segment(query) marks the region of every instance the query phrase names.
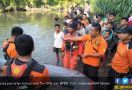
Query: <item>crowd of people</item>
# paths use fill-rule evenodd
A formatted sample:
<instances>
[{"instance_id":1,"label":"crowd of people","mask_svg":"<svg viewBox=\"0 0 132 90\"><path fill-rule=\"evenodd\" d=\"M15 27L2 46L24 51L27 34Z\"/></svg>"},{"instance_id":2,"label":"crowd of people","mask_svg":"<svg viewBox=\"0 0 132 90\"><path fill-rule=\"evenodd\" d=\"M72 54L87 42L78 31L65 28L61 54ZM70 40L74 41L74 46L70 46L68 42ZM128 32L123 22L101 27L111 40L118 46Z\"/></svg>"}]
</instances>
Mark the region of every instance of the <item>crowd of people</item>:
<instances>
[{"instance_id":1,"label":"crowd of people","mask_svg":"<svg viewBox=\"0 0 132 90\"><path fill-rule=\"evenodd\" d=\"M91 20L90 16L91 17L89 13L78 6L75 7L72 7L70 12L68 12L64 19L63 26L63 30L61 30L61 28L60 24L55 24L54 41L54 45L53 50L56 54L57 64L61 61L64 68L75 70L78 66L78 61L82 59L83 65L83 69L82 73L83 73L90 79L94 82L98 82L98 72L101 65L101 62L103 62L107 61L108 57L111 57L108 64L106 65L110 67L110 71L108 73L108 82L110 82L109 90L113 89L114 82L114 78L118 77L131 76L132 72L132 21L131 17L122 17L121 20L120 24L117 23L115 19L116 19L116 14L111 12L104 16L100 14L95 14ZM21 78L24 77L32 77L27 79L35 83L37 76L37 81L39 80L43 82L47 82L50 78L48 70L46 67L39 64L33 59L32 58L32 53L34 49L34 42L31 36L26 34L23 34L23 29L19 27L13 27L11 33L11 37L4 42L2 48L3 46L3 53L4 57L7 61L4 66L3 69L3 75L13 77L13 81L17 80L18 78L21 80L26 80ZM94 90L99 90L98 86L94 86ZM31 87L34 88L40 88L40 86L34 86L36 87ZM15 86L14 88L19 88ZM8 88L12 88L14 87L10 87ZM112 56L107 56L110 55ZM23 87L18 87L21 88Z\"/></svg>"},{"instance_id":2,"label":"crowd of people","mask_svg":"<svg viewBox=\"0 0 132 90\"><path fill-rule=\"evenodd\" d=\"M86 11L78 6L76 6L71 8L71 9L64 18L63 26L63 30L61 32L60 27L59 23L55 25L55 33L54 35L55 43L61 44L59 48L54 45L54 48L56 48L56 53L58 58L61 50L62 57L63 67L70 69L76 70L78 66L78 60L82 60L83 64L83 73L89 78L95 82L98 82L98 73L99 69L103 63L107 61L109 63L105 63L110 69L108 73L108 80L111 84L108 90L112 90L114 86L114 78L119 77L117 78L131 75L132 78L132 61L131 57L132 53L132 21L130 16L120 18L120 22L116 22L116 13L110 12L105 15L99 14L94 14L93 18L90 18L93 16L90 16L89 12L84 12ZM93 89L98 90L98 86Z\"/></svg>"}]
</instances>

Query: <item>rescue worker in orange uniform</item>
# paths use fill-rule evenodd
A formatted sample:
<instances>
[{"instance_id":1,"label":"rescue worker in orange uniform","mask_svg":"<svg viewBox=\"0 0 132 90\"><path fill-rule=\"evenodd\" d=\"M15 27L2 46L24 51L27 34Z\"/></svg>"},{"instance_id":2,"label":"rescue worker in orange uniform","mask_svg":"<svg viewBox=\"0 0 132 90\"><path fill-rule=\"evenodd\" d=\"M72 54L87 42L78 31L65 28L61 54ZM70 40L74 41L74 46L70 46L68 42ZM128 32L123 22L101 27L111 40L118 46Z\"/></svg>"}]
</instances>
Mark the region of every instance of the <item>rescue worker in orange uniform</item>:
<instances>
[{"instance_id":1,"label":"rescue worker in orange uniform","mask_svg":"<svg viewBox=\"0 0 132 90\"><path fill-rule=\"evenodd\" d=\"M20 35L23 34L23 29L19 27L13 27L11 31L11 37L4 42L2 46L3 50L3 54L5 59L8 60L14 58L16 58L16 54L17 56L14 43L15 38Z\"/></svg>"},{"instance_id":2,"label":"rescue worker in orange uniform","mask_svg":"<svg viewBox=\"0 0 132 90\"><path fill-rule=\"evenodd\" d=\"M132 75L132 26L128 26L126 27L122 30L121 31L120 35L119 33L118 36L120 40L118 43L117 51L116 52L112 60L111 64L111 68L108 74L109 80L109 81L111 85L109 88L109 90L112 90L115 84L114 81L115 83L115 78L121 78L131 73Z\"/></svg>"},{"instance_id":3,"label":"rescue worker in orange uniform","mask_svg":"<svg viewBox=\"0 0 132 90\"><path fill-rule=\"evenodd\" d=\"M84 41L86 42L84 47L84 51L82 55L81 56L83 59L84 66L83 69L83 73L89 78L95 82L98 82L98 72L100 65L100 60L105 53L105 52L107 48L107 43L105 39L100 35L101 29L101 28L100 24L96 23L94 23L93 22L92 27L90 34L85 35L81 37L76 38L78 37L73 38L69 37L71 38L64 38L64 40L69 41L69 40L72 41ZM97 89L97 87L94 88Z\"/></svg>"},{"instance_id":4,"label":"rescue worker in orange uniform","mask_svg":"<svg viewBox=\"0 0 132 90\"><path fill-rule=\"evenodd\" d=\"M21 88L25 88L21 90L44 90L42 89L45 87L41 87L43 86L45 82L49 81L50 77L49 79L49 74L48 69L44 66L41 65L35 61L32 57L32 53L34 49L34 43L32 37L28 35L24 34L19 36L14 40L16 41L14 41L17 53L18 54L16 59L7 61L5 65L4 66L3 75L6 77L8 77L12 78L12 81L10 82L26 82L31 83L32 81L32 84L31 85L34 83L38 83L38 84L34 86L27 85L27 87L24 87L24 86L20 84L20 86L15 85L11 86L4 87L5 90L20 90L22 89ZM41 84L40 82L42 82L42 85ZM20 89L17 89L15 88L19 88ZM10 78L6 78L8 79Z\"/></svg>"},{"instance_id":5,"label":"rescue worker in orange uniform","mask_svg":"<svg viewBox=\"0 0 132 90\"><path fill-rule=\"evenodd\" d=\"M65 68L72 69L76 69L77 65L78 61L77 63L78 56L82 54L83 50L83 44L81 44L81 42L66 41L64 41L62 47L62 51L64 55L63 60L63 64ZM69 25L68 30L69 33L64 36L64 38L70 37L73 38L78 36L76 32L77 27L77 23L73 22L73 23Z\"/></svg>"}]
</instances>

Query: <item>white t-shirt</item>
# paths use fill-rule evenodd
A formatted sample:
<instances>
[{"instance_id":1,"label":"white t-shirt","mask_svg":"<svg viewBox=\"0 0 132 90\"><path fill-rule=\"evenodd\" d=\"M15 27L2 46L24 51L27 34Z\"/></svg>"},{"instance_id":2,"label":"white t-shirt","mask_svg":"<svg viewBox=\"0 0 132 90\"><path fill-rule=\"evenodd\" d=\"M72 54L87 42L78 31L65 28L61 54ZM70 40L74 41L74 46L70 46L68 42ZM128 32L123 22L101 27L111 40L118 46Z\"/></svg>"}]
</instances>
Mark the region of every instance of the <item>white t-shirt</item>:
<instances>
[{"instance_id":1,"label":"white t-shirt","mask_svg":"<svg viewBox=\"0 0 132 90\"><path fill-rule=\"evenodd\" d=\"M71 19L67 19L66 22L66 23L70 24L68 23L71 23Z\"/></svg>"},{"instance_id":2,"label":"white t-shirt","mask_svg":"<svg viewBox=\"0 0 132 90\"><path fill-rule=\"evenodd\" d=\"M85 25L86 33L87 34L91 32L92 25L90 24L86 26Z\"/></svg>"},{"instance_id":3,"label":"white t-shirt","mask_svg":"<svg viewBox=\"0 0 132 90\"><path fill-rule=\"evenodd\" d=\"M59 32L58 35L55 31L54 36L54 47L57 48L62 48L63 39L64 37L64 33L63 32Z\"/></svg>"},{"instance_id":4,"label":"white t-shirt","mask_svg":"<svg viewBox=\"0 0 132 90\"><path fill-rule=\"evenodd\" d=\"M85 29L83 28L79 30L77 30L77 33L81 36L85 35Z\"/></svg>"}]
</instances>

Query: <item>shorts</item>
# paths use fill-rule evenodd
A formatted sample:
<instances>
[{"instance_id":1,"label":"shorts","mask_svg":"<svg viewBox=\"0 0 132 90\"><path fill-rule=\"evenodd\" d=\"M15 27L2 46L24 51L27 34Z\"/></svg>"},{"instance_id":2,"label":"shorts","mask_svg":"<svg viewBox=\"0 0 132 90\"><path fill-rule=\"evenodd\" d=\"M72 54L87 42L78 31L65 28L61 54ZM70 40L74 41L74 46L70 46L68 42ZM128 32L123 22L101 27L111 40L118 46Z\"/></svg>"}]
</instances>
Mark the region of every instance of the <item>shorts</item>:
<instances>
[{"instance_id":1,"label":"shorts","mask_svg":"<svg viewBox=\"0 0 132 90\"><path fill-rule=\"evenodd\" d=\"M59 48L53 47L53 52L60 53L61 53L61 48Z\"/></svg>"}]
</instances>

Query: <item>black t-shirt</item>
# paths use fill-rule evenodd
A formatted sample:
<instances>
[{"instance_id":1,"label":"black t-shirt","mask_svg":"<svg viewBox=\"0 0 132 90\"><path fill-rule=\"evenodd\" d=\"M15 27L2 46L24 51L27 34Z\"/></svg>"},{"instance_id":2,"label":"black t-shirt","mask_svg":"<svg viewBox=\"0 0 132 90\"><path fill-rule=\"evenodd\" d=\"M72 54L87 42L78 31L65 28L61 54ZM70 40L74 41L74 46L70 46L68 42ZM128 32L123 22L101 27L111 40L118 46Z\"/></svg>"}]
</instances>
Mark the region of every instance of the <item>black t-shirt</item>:
<instances>
[{"instance_id":1,"label":"black t-shirt","mask_svg":"<svg viewBox=\"0 0 132 90\"><path fill-rule=\"evenodd\" d=\"M118 26L116 21L112 21L112 24L113 28L112 28L114 32L117 30L117 26Z\"/></svg>"}]
</instances>

